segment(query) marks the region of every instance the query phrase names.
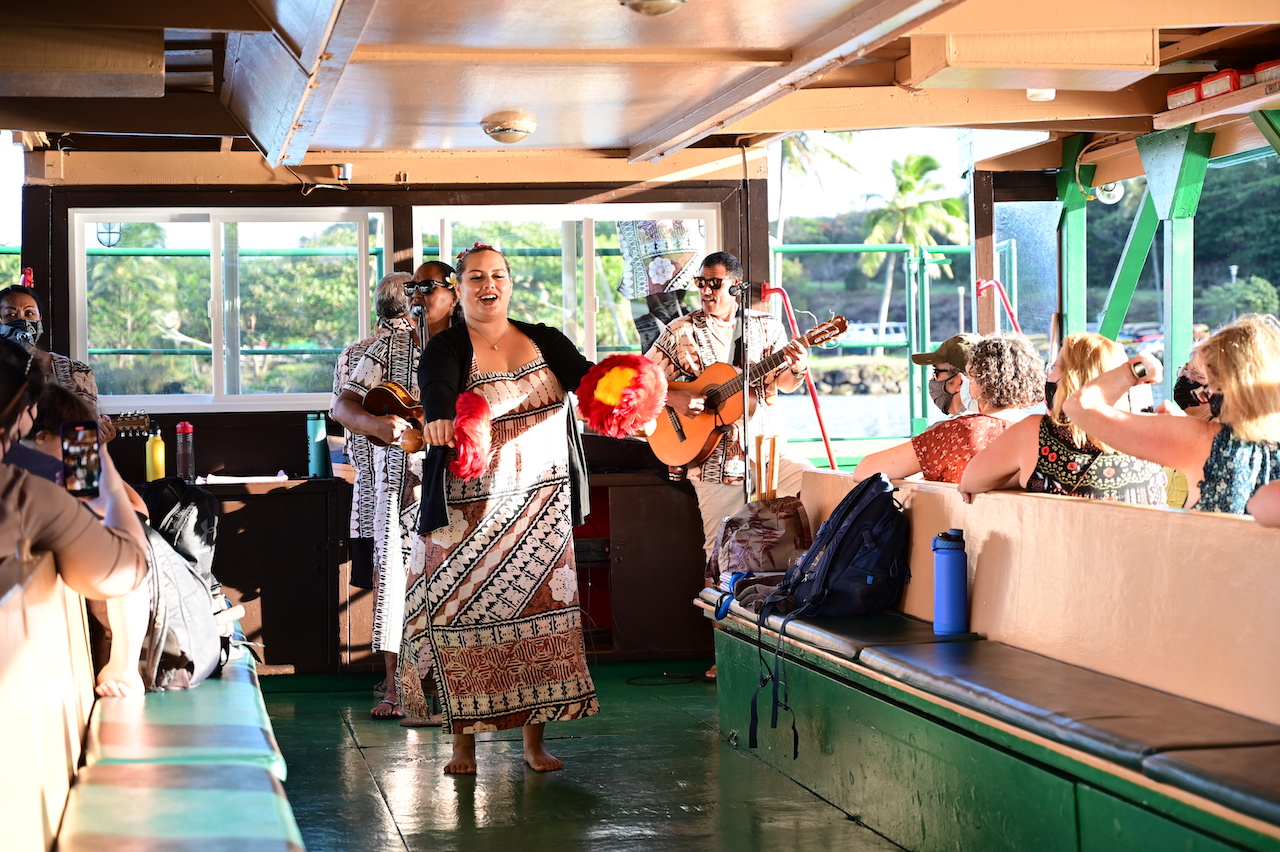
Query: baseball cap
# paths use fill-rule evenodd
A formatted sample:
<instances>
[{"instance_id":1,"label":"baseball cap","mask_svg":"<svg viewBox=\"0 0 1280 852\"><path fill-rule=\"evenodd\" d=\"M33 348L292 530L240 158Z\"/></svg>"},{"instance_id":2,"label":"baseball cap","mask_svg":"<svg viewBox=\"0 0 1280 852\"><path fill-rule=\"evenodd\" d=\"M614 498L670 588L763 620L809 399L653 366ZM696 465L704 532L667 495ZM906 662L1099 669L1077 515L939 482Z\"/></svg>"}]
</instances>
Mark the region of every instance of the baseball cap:
<instances>
[{"instance_id":1,"label":"baseball cap","mask_svg":"<svg viewBox=\"0 0 1280 852\"><path fill-rule=\"evenodd\" d=\"M970 333L962 333L949 338L937 347L933 352L928 353L912 354L911 359L914 363L922 365L935 365L943 363L949 364L962 370L966 368L969 355L975 345L982 340L982 336Z\"/></svg>"}]
</instances>

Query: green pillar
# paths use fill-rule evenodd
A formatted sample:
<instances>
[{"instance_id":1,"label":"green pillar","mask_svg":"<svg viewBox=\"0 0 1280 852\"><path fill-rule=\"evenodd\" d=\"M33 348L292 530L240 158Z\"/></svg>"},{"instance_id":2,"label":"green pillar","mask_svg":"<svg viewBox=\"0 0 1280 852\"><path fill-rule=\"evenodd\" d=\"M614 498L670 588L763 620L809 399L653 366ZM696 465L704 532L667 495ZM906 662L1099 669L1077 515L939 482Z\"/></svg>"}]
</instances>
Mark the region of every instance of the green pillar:
<instances>
[{"instance_id":1,"label":"green pillar","mask_svg":"<svg viewBox=\"0 0 1280 852\"><path fill-rule=\"evenodd\" d=\"M1251 113L1251 117L1254 122L1273 149L1280 153L1280 110L1264 110Z\"/></svg>"},{"instance_id":2,"label":"green pillar","mask_svg":"<svg viewBox=\"0 0 1280 852\"><path fill-rule=\"evenodd\" d=\"M1186 362L1193 341L1192 318L1194 239L1193 220L1196 212L1211 151L1214 134L1197 132L1190 127L1181 127L1138 137L1136 143L1147 177L1149 190L1159 218L1164 221L1164 280L1165 390L1166 398L1171 398L1177 368Z\"/></svg>"},{"instance_id":3,"label":"green pillar","mask_svg":"<svg viewBox=\"0 0 1280 852\"><path fill-rule=\"evenodd\" d=\"M1058 197L1063 206L1059 224L1059 300L1063 335L1086 329L1087 319L1086 288L1087 284L1086 195L1081 189L1090 187L1095 170L1093 165L1080 166L1077 173L1077 162L1084 144L1083 135L1074 135L1063 140L1063 164L1057 176Z\"/></svg>"},{"instance_id":4,"label":"green pillar","mask_svg":"<svg viewBox=\"0 0 1280 852\"><path fill-rule=\"evenodd\" d=\"M1137 282L1146 263L1158 224L1155 206L1148 189L1144 193L1137 210L1120 260L1114 276L1104 309L1104 316L1099 327L1099 333L1113 340L1117 337L1136 289Z\"/></svg>"}]
</instances>

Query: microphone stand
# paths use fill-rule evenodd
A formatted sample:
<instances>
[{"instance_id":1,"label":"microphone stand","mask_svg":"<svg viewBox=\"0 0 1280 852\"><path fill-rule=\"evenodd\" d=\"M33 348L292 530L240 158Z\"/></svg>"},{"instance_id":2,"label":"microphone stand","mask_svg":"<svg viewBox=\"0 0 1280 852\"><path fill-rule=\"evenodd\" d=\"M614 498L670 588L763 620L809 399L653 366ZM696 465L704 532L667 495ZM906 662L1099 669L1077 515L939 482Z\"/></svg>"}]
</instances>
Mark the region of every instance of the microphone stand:
<instances>
[{"instance_id":1,"label":"microphone stand","mask_svg":"<svg viewBox=\"0 0 1280 852\"><path fill-rule=\"evenodd\" d=\"M741 345L742 361L742 388L743 418L742 441L745 461L743 481L744 505L751 503L751 470L750 409L751 393L750 357L747 335L747 306L744 294L749 298L751 285L743 281L729 287L730 293L738 299L737 315L738 339ZM757 465L762 463L762 459L755 459Z\"/></svg>"}]
</instances>

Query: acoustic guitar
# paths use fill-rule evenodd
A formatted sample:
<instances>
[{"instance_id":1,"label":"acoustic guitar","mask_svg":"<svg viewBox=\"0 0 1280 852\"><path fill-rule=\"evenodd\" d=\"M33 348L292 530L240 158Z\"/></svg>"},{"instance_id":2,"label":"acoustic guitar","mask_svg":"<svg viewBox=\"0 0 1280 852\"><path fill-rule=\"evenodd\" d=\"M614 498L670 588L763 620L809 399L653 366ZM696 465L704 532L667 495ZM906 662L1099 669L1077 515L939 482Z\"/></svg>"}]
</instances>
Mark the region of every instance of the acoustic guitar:
<instances>
[{"instance_id":1,"label":"acoustic guitar","mask_svg":"<svg viewBox=\"0 0 1280 852\"><path fill-rule=\"evenodd\" d=\"M706 397L704 410L695 416L685 416L667 405L658 416L648 439L655 456L665 464L674 466L699 464L709 456L723 433L743 416L742 390L743 386L742 373L730 364L719 362L709 366L694 382L668 382L668 390L687 391ZM818 345L845 333L848 321L838 316L819 325L799 338L807 348ZM766 374L785 363L786 355L780 350L750 367L752 377Z\"/></svg>"},{"instance_id":2,"label":"acoustic guitar","mask_svg":"<svg viewBox=\"0 0 1280 852\"><path fill-rule=\"evenodd\" d=\"M396 415L416 426L403 433L396 445L406 452L412 453L421 450L425 444L422 431L423 408L403 386L395 382L387 381L369 389L364 397L363 408L370 414L376 416ZM369 435L367 440L378 446L389 446L386 442L375 436Z\"/></svg>"},{"instance_id":3,"label":"acoustic guitar","mask_svg":"<svg viewBox=\"0 0 1280 852\"><path fill-rule=\"evenodd\" d=\"M115 427L117 437L128 437L147 436L149 428L149 416L143 411L134 411L107 416Z\"/></svg>"}]
</instances>

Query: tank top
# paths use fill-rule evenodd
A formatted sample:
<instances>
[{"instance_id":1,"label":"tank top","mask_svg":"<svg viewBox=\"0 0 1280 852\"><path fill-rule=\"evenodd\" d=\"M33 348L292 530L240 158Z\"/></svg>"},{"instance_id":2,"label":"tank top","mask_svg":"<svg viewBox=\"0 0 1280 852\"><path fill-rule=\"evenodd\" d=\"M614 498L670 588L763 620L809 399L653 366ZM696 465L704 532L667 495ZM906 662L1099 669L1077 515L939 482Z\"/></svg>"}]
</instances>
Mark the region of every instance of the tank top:
<instances>
[{"instance_id":1,"label":"tank top","mask_svg":"<svg viewBox=\"0 0 1280 852\"><path fill-rule=\"evenodd\" d=\"M1280 446L1275 442L1250 442L1236 437L1230 426L1224 424L1214 438L1210 453L1204 465L1200 499L1193 508L1197 510L1242 514L1246 513L1247 503L1259 487L1280 477Z\"/></svg>"},{"instance_id":2,"label":"tank top","mask_svg":"<svg viewBox=\"0 0 1280 852\"><path fill-rule=\"evenodd\" d=\"M1036 468L1028 480L1025 492L1068 495L1109 501L1166 506L1167 479L1164 470L1160 465L1118 453L1103 453L1090 442L1079 448L1074 445L1069 428L1055 423L1049 416L1042 416L1039 431L1039 444Z\"/></svg>"}]
</instances>

